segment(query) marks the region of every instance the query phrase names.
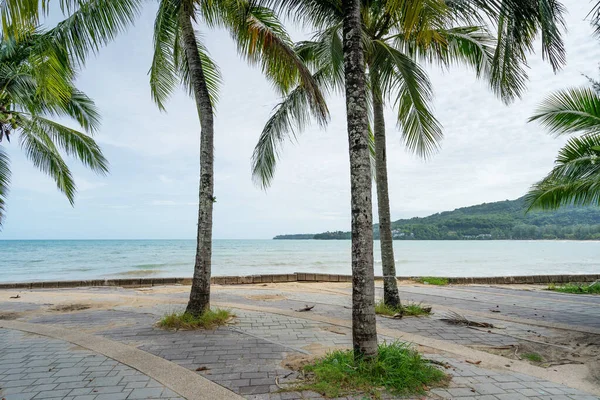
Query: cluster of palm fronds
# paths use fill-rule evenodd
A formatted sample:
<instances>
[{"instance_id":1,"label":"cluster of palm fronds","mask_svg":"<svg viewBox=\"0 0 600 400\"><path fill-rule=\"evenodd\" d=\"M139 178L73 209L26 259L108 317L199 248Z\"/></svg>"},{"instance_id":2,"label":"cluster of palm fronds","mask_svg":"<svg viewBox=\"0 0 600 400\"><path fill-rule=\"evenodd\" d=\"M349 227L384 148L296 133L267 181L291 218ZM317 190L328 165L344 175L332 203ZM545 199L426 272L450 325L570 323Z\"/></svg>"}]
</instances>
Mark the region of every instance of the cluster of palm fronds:
<instances>
[{"instance_id":1,"label":"cluster of palm fronds","mask_svg":"<svg viewBox=\"0 0 600 400\"><path fill-rule=\"evenodd\" d=\"M476 76L486 80L492 90L506 103L522 95L526 88L526 56L533 48L534 40L541 35L543 56L548 59L555 71L565 63L564 45L560 33L564 25L564 8L560 2L543 0L467 0L463 1L419 0L370 0L362 2L363 36L370 94L369 99L381 97L381 102L393 106L397 113L397 122L402 139L409 151L425 157L436 151L443 136L441 125L432 112L433 88L423 65L434 64L446 67L456 64L466 65L474 70ZM315 30L313 39L296 43L296 53L312 71L314 79L324 94L340 94L344 91L343 12L340 0L263 0L269 5ZM311 113L304 88L299 86L287 92L265 126L253 153L253 175L256 182L265 188L273 181L277 160L284 142L297 136L311 121ZM317 115L315 119L321 126L328 121Z\"/></svg>"},{"instance_id":2,"label":"cluster of palm fronds","mask_svg":"<svg viewBox=\"0 0 600 400\"><path fill-rule=\"evenodd\" d=\"M99 173L107 172L108 164L101 151L90 135L57 123L49 118L60 116L73 118L87 133L93 133L98 126L99 117L93 102L74 86L76 69L65 48L54 45L49 39L52 32L33 31L20 32L18 40L15 35L0 35L0 143L4 138L8 143L13 136L18 137L18 143L35 166L47 174L55 181L58 188L73 204L76 189L71 172L62 156L61 151L79 160L86 166ZM9 158L4 148L0 145L0 225L4 216L5 202L10 180L10 169Z\"/></svg>"},{"instance_id":3,"label":"cluster of palm fronds","mask_svg":"<svg viewBox=\"0 0 600 400\"><path fill-rule=\"evenodd\" d=\"M571 138L560 151L555 161L555 166L549 174L533 186L527 195L527 200L531 208L552 209L567 205L600 205L600 83L589 78L591 87L565 89L552 94L541 105L534 116L530 120L539 122L552 134L556 136L574 134L580 134L580 136ZM590 13L593 23L596 27L596 33L600 33L600 2L598 2Z\"/></svg>"}]
</instances>

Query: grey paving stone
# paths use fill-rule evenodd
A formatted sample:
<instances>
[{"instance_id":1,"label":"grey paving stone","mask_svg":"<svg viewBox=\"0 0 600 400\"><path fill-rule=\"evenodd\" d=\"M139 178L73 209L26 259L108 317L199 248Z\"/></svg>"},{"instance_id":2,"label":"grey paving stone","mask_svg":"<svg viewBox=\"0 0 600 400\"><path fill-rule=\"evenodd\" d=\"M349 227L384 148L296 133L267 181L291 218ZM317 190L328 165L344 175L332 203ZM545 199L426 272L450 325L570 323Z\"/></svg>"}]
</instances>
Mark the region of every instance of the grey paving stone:
<instances>
[{"instance_id":1,"label":"grey paving stone","mask_svg":"<svg viewBox=\"0 0 600 400\"><path fill-rule=\"evenodd\" d=\"M4 329L0 329L0 365L6 366L6 360L19 361L14 366L13 373L0 375L0 397L7 400L54 399L69 400L80 399L108 399L115 400L127 398L132 389L126 389L125 384L117 385L124 377L148 385L156 385L156 387L142 390L152 390L153 398L161 399L178 398L176 393L169 391L162 395L165 387L153 380L129 367L66 342L41 336ZM96 377L98 367L104 372L113 372L115 377ZM20 358L14 356L13 352L19 352ZM98 366L99 361L102 365Z\"/></svg>"}]
</instances>

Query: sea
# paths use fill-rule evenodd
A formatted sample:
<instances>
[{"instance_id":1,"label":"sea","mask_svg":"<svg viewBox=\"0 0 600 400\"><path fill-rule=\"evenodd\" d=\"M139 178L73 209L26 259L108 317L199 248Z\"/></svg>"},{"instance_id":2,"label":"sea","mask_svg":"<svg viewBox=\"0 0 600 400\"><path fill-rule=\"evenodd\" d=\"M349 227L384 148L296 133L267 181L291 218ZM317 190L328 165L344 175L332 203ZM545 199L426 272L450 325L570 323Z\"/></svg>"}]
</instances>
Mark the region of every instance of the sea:
<instances>
[{"instance_id":1,"label":"sea","mask_svg":"<svg viewBox=\"0 0 600 400\"><path fill-rule=\"evenodd\" d=\"M191 277L193 273L195 246L195 240L48 240L16 241L0 241L0 282L25 282L45 280L65 280L142 277ZM394 241L397 274L401 276L479 276L600 273L600 242L596 241ZM213 240L212 275L221 276L307 272L341 274L351 274L351 244L349 240ZM375 273L381 275L381 262L378 240L374 243Z\"/></svg>"}]
</instances>

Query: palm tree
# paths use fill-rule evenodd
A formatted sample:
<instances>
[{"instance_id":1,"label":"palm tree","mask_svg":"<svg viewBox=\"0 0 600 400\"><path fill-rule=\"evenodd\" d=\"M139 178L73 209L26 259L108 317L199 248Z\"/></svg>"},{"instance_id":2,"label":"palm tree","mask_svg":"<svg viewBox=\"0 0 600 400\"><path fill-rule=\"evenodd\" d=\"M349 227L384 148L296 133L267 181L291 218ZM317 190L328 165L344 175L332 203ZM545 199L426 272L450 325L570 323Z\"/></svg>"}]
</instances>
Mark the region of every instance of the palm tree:
<instances>
[{"instance_id":1,"label":"palm tree","mask_svg":"<svg viewBox=\"0 0 600 400\"><path fill-rule=\"evenodd\" d=\"M69 128L50 119L54 117L69 117L78 123L83 130L91 134L99 127L99 120L97 111L91 99L75 87L76 71L65 49L53 46L47 46L48 33L30 31L21 33L18 42L14 37L0 35L0 143L4 140L9 144L16 138L27 156L35 166L54 180L59 190L65 194L69 202L74 205L76 186L68 166L61 154L61 150L80 161L87 167L100 174L108 173L108 163L100 149L91 136L78 130ZM5 206L10 180L10 170L9 157L1 144L0 146L0 226L5 219Z\"/></svg>"},{"instance_id":2,"label":"palm tree","mask_svg":"<svg viewBox=\"0 0 600 400\"><path fill-rule=\"evenodd\" d=\"M238 46L239 53L251 64L258 64L266 75L283 94L299 84L306 90L308 106L319 120L327 120L328 113L324 100L313 77L293 50L293 43L280 22L269 8L262 7L249 0L161 0L155 23L154 39L155 49L150 74L152 96L159 107L164 110L166 100L180 82L195 100L200 121L200 178L197 244L193 281L187 311L198 316L210 307L210 288L212 241L212 216L215 199L213 191L214 130L213 121L213 108L220 76L218 70L194 29L193 22L203 22L206 28L222 27L227 29ZM117 34L132 24L144 4L144 0L61 0L61 5L70 15L53 30L54 34L47 39L49 44L58 43L64 46L83 63L88 53L97 51L103 45L114 39ZM24 5L18 0L5 0L6 6L1 11L9 31L36 23L39 17L38 6L47 6L48 0L38 0L37 6Z\"/></svg>"},{"instance_id":3,"label":"palm tree","mask_svg":"<svg viewBox=\"0 0 600 400\"><path fill-rule=\"evenodd\" d=\"M527 1L520 4L522 8L520 15L509 0L502 4L471 2L431 1L411 2L369 1L362 3L363 38L369 77L370 108L373 118L375 165L378 200L380 239L384 280L384 303L394 307L401 306L396 282L387 177L384 108L387 102L397 107L398 123L407 149L425 157L436 151L442 138L441 126L432 114L429 104L432 99L432 89L427 75L417 62L436 63L446 67L461 62L472 68L477 76L487 80L492 90L507 103L521 95L525 87L525 49L529 49L538 29L543 31L544 53L557 69L563 62L562 43L558 35L551 36L562 23L562 9L559 3L551 3L553 12L548 16L541 14L533 7L525 7ZM312 40L299 43L296 47L297 52L313 69L315 78L327 93L342 93L344 88L342 40L342 11L338 0L294 2L296 11L302 10L307 15L311 9L315 18L304 17L318 30ZM297 87L279 104L263 130L253 156L253 172L255 181L264 187L269 186L273 179L277 158L282 144L291 133L295 136L310 120L310 110L306 109L301 87ZM490 20L501 19L496 28L500 35L495 39L484 26L484 20L475 17L479 8ZM521 24L529 23L530 32L514 31L501 15ZM529 21L525 20L522 14L529 15Z\"/></svg>"},{"instance_id":4,"label":"palm tree","mask_svg":"<svg viewBox=\"0 0 600 400\"><path fill-rule=\"evenodd\" d=\"M345 0L342 5L343 15L343 53L349 151L351 170L352 255L352 269L353 283L352 287L353 345L354 352L357 357L374 358L377 353L377 337L374 301L373 238L372 223L371 172L368 136L368 109L366 96L367 90L365 71L364 54L362 39L361 0Z\"/></svg>"},{"instance_id":5,"label":"palm tree","mask_svg":"<svg viewBox=\"0 0 600 400\"><path fill-rule=\"evenodd\" d=\"M300 84L310 92L310 105L322 119L327 117L327 110L321 95L310 73L293 50L292 43L284 28L269 9L254 5L247 1L225 0L208 2L161 0L155 24L155 51L151 71L151 82L152 94L160 108L164 108L164 102L179 80L195 99L201 128L200 166L200 185L197 246L193 282L187 312L197 315L210 308L210 287L212 240L212 219L214 199L213 188L213 142L214 138L213 119L213 106L220 77L218 70L195 31L192 22L203 20L207 27L223 26L231 32L241 54L253 63L260 63L265 74L283 91L294 85Z\"/></svg>"}]
</instances>

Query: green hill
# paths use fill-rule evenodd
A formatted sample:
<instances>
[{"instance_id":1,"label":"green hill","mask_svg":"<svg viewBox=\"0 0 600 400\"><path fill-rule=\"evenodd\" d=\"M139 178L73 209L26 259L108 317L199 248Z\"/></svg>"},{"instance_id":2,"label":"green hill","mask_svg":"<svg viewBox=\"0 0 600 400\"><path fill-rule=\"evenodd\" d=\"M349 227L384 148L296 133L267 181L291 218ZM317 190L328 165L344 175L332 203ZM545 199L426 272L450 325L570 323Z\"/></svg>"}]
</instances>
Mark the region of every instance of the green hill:
<instances>
[{"instance_id":1,"label":"green hill","mask_svg":"<svg viewBox=\"0 0 600 400\"><path fill-rule=\"evenodd\" d=\"M524 199L520 198L516 200L487 203L434 214L423 218L418 217L398 220L392 223L394 239L401 240L489 240L508 239L523 240L556 239L579 240L600 240L600 207L569 207L550 212L535 212L525 213ZM336 231L312 235L313 239L350 239L350 232ZM379 237L378 225L374 225L375 239ZM274 239L284 239L291 235L280 235ZM310 238L311 235L302 235L304 239Z\"/></svg>"}]
</instances>

